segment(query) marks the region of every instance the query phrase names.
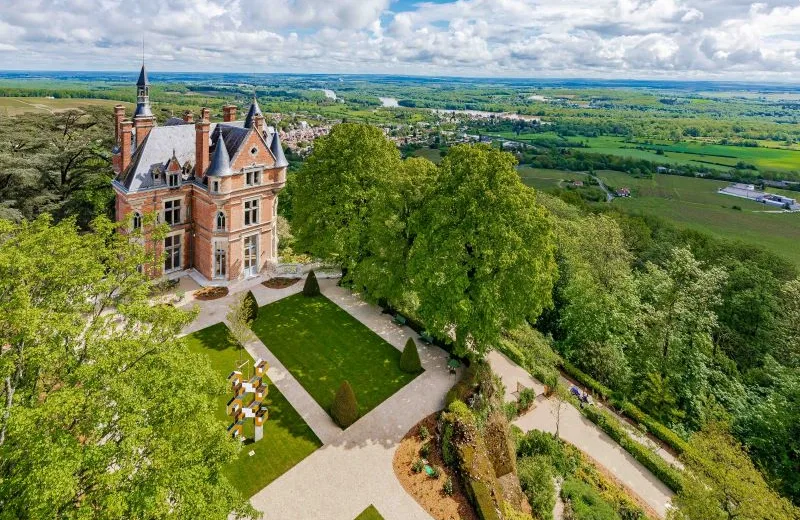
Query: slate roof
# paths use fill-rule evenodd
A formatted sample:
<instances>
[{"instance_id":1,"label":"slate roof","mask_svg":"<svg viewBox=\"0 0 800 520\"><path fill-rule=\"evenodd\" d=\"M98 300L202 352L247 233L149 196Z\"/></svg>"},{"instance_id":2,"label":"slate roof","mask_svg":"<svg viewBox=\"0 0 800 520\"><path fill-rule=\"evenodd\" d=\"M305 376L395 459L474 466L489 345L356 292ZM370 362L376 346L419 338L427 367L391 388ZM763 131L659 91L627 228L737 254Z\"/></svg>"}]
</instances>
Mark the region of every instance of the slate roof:
<instances>
[{"instance_id":1,"label":"slate roof","mask_svg":"<svg viewBox=\"0 0 800 520\"><path fill-rule=\"evenodd\" d=\"M136 85L139 86L148 86L149 82L146 70L144 65L143 63Z\"/></svg>"},{"instance_id":2,"label":"slate roof","mask_svg":"<svg viewBox=\"0 0 800 520\"><path fill-rule=\"evenodd\" d=\"M283 151L279 137L277 132L273 132L271 136L271 141L269 144L270 150L276 162L275 167L283 167L288 166L288 162Z\"/></svg>"},{"instance_id":3,"label":"slate roof","mask_svg":"<svg viewBox=\"0 0 800 520\"><path fill-rule=\"evenodd\" d=\"M254 98L247 115L244 121L244 127L248 128L252 128L255 116L263 116L263 115L259 106L256 99Z\"/></svg>"},{"instance_id":4,"label":"slate roof","mask_svg":"<svg viewBox=\"0 0 800 520\"><path fill-rule=\"evenodd\" d=\"M214 152L212 156L211 163L206 173L207 176L221 177L228 176L233 174L230 164L230 158L224 137L224 132L218 132L218 137ZM218 125L217 130L221 129Z\"/></svg>"}]
</instances>

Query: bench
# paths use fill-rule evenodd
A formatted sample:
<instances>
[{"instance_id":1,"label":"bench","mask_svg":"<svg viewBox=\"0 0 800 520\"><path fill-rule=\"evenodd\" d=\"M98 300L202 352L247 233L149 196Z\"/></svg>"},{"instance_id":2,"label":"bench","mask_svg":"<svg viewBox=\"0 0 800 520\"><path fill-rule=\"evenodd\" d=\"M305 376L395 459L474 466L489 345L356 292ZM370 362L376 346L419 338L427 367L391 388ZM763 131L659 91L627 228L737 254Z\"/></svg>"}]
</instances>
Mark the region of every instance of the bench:
<instances>
[{"instance_id":1,"label":"bench","mask_svg":"<svg viewBox=\"0 0 800 520\"><path fill-rule=\"evenodd\" d=\"M400 314L396 314L393 318L393 322L401 326L406 325L407 321L405 317Z\"/></svg>"},{"instance_id":2,"label":"bench","mask_svg":"<svg viewBox=\"0 0 800 520\"><path fill-rule=\"evenodd\" d=\"M428 344L432 344L434 340L434 338L427 331L423 331L419 336L420 339L423 343Z\"/></svg>"}]
</instances>

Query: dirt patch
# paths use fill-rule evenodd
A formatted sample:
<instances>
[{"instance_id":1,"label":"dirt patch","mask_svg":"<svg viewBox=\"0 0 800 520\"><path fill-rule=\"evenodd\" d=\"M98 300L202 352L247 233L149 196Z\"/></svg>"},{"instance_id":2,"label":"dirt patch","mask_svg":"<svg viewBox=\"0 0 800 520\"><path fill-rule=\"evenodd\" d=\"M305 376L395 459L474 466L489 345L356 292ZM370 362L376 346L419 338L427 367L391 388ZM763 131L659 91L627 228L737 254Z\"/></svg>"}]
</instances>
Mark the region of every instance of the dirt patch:
<instances>
[{"instance_id":1,"label":"dirt patch","mask_svg":"<svg viewBox=\"0 0 800 520\"><path fill-rule=\"evenodd\" d=\"M198 290L194 293L194 297L196 300L205 301L218 299L227 296L229 291L227 287L208 286Z\"/></svg>"},{"instance_id":2,"label":"dirt patch","mask_svg":"<svg viewBox=\"0 0 800 520\"><path fill-rule=\"evenodd\" d=\"M436 419L438 412L423 419L408 432L399 445L393 460L394 472L405 490L436 520L479 520L467 498L455 471L445 466L441 458L441 450L436 434ZM412 470L413 463L421 458L420 452L422 445L428 443L429 451L425 459L430 466L439 468L442 474L436 479L430 477L423 471L417 473ZM449 496L444 493L444 486L449 477L452 482L453 493ZM427 440L423 442L420 432L422 426L428 429L429 435Z\"/></svg>"},{"instance_id":3,"label":"dirt patch","mask_svg":"<svg viewBox=\"0 0 800 520\"><path fill-rule=\"evenodd\" d=\"M276 277L265 281L261 283L264 286L271 289L283 289L291 286L297 283L301 279L297 278L280 277Z\"/></svg>"}]
</instances>

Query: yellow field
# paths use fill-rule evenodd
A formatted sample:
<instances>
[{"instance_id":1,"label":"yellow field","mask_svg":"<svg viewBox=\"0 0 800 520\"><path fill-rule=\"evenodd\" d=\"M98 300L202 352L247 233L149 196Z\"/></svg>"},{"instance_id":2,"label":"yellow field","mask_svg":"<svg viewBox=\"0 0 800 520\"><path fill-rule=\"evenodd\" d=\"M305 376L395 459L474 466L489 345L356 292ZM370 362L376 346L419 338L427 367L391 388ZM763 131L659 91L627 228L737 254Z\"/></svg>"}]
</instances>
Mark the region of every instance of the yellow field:
<instances>
[{"instance_id":1,"label":"yellow field","mask_svg":"<svg viewBox=\"0 0 800 520\"><path fill-rule=\"evenodd\" d=\"M89 106L102 106L110 108L117 104L122 104L126 106L126 110L130 111L134 106L129 103L122 103L118 101L101 99L81 99L79 98L57 99L37 97L0 97L0 114L7 116L12 116L28 112L44 112L54 113Z\"/></svg>"}]
</instances>

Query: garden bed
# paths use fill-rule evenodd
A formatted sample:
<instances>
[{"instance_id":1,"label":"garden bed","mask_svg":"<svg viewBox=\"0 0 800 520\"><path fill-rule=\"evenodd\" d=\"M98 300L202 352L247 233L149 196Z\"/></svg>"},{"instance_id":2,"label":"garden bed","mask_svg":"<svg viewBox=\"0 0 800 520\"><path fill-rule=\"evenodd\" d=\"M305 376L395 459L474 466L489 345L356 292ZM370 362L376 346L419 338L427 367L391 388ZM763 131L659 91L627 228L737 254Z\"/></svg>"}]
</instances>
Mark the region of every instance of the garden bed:
<instances>
[{"instance_id":1,"label":"garden bed","mask_svg":"<svg viewBox=\"0 0 800 520\"><path fill-rule=\"evenodd\" d=\"M194 296L194 300L206 301L218 299L224 297L228 295L229 291L227 287L207 286L195 291Z\"/></svg>"},{"instance_id":2,"label":"garden bed","mask_svg":"<svg viewBox=\"0 0 800 520\"><path fill-rule=\"evenodd\" d=\"M436 419L438 412L425 418L408 432L398 447L393 460L394 472L404 489L436 520L478 520L478 517L467 498L455 470L445 466L441 456L441 449L436 434ZM415 462L421 459L420 451L426 442L430 447L425 459L431 467L438 468L440 475L436 478L429 477L425 471L415 472L413 468ZM444 490L445 484L449 479L452 484L452 495L447 495ZM420 430L424 427L428 432L427 440L423 440Z\"/></svg>"},{"instance_id":3,"label":"garden bed","mask_svg":"<svg viewBox=\"0 0 800 520\"><path fill-rule=\"evenodd\" d=\"M295 284L300 281L300 278L280 277L274 277L262 282L262 285L268 288L273 289L283 289L291 286Z\"/></svg>"}]
</instances>

